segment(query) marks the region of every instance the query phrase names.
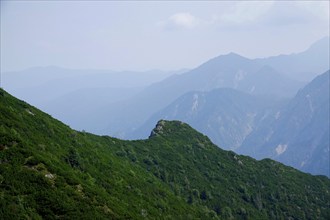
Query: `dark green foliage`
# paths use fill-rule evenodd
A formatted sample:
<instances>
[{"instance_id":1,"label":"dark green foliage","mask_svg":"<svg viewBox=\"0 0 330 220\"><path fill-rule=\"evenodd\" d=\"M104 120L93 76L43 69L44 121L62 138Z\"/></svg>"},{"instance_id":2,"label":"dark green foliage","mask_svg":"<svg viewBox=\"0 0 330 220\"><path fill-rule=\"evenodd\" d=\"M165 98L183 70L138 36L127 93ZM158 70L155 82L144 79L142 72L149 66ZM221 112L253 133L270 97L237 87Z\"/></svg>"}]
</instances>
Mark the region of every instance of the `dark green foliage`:
<instances>
[{"instance_id":1,"label":"dark green foliage","mask_svg":"<svg viewBox=\"0 0 330 220\"><path fill-rule=\"evenodd\" d=\"M14 98L4 91L0 90L0 179L0 219L140 219L144 218L155 219L329 219L330 181L326 177L308 175L271 160L259 161L227 151L223 151L211 143L207 137L193 130L187 125L180 122L160 121L150 139L137 141L124 141L105 136L98 136L87 133L74 131L46 114Z\"/></svg>"},{"instance_id":2,"label":"dark green foliage","mask_svg":"<svg viewBox=\"0 0 330 220\"><path fill-rule=\"evenodd\" d=\"M73 148L72 147L69 151L68 155L65 160L66 160L67 163L71 165L71 167L81 169L82 171L82 166L80 162L80 160L81 160L78 152Z\"/></svg>"}]
</instances>

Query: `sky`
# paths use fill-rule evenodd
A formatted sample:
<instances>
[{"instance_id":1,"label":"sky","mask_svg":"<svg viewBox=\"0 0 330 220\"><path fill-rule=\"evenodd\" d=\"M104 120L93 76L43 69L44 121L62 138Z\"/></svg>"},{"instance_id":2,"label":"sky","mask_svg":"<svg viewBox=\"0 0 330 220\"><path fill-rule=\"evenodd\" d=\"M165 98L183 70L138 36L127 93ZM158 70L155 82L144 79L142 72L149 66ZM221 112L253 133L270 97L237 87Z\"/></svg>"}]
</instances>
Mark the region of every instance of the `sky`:
<instances>
[{"instance_id":1,"label":"sky","mask_svg":"<svg viewBox=\"0 0 330 220\"><path fill-rule=\"evenodd\" d=\"M143 71L152 69L169 70L177 70L183 68L193 68L216 56L233 52L249 58L258 58L299 52L305 50L314 42L329 35L329 1L174 1L1 1L1 72L21 70L37 66L56 66L77 69L91 69L128 70Z\"/></svg>"}]
</instances>

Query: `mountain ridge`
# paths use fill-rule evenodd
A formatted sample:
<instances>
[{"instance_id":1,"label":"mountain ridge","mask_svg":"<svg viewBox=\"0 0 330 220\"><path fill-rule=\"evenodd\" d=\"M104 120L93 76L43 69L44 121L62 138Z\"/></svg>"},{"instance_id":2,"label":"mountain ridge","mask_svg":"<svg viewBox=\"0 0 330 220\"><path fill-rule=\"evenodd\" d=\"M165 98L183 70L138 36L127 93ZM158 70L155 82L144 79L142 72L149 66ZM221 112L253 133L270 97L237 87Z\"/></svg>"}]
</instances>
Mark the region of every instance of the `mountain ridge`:
<instances>
[{"instance_id":1,"label":"mountain ridge","mask_svg":"<svg viewBox=\"0 0 330 220\"><path fill-rule=\"evenodd\" d=\"M326 137L330 135L328 130L329 122L329 82L328 84L329 72L321 74L303 88L299 90L295 97L291 99L281 100L268 99L268 97L257 97L233 89L225 88L216 89L204 92L197 91L189 92L181 96L169 105L156 113L146 121L143 125L130 135L131 139L142 137L146 137L149 131L159 118L170 120L180 120L190 124L190 125L204 134L207 134L213 142L224 149L231 150L259 159L266 158L272 158L307 172L315 174L323 174L329 176L327 165L329 161L324 155L328 155L327 150L330 143ZM320 144L324 145L323 150L311 150ZM297 143L291 143L297 147L290 148L289 140ZM320 164L311 169L307 167L313 167L313 163ZM315 158L311 164L311 158ZM268 83L264 86L269 87ZM288 149L291 153L286 152ZM304 132L304 135L299 133Z\"/></svg>"},{"instance_id":2,"label":"mountain ridge","mask_svg":"<svg viewBox=\"0 0 330 220\"><path fill-rule=\"evenodd\" d=\"M313 219L327 219L330 215L328 208L330 195L329 190L330 180L323 176L314 176L306 174L271 160L257 161L251 158L220 149L209 141L207 137L194 130L187 124L177 121L159 121L158 134L145 140L133 141L125 141L105 136L98 136L83 132L77 132L26 103L16 99L4 91L0 90L0 174L0 187L2 194L0 198L0 215L7 220L23 217L36 218L96 218L100 219L119 218L132 218L136 219L153 218L206 219L286 218Z\"/></svg>"},{"instance_id":3,"label":"mountain ridge","mask_svg":"<svg viewBox=\"0 0 330 220\"><path fill-rule=\"evenodd\" d=\"M189 92L180 97L161 111L156 113L134 133L130 136L132 139L141 137L145 137L154 124L161 118L168 120L180 120L190 124L194 128L205 134L208 134L212 141L225 149L233 150L240 145L239 140L244 139L245 135L239 138L235 134L235 142L232 141L230 137L234 134L240 133L243 128L250 129L253 127L253 119L260 110L259 110L263 105L262 109L273 104L265 98L256 99L250 95L233 89L225 88L221 88L205 92ZM220 128L223 132L220 138L217 134ZM245 126L238 127L235 125L242 125L243 122Z\"/></svg>"},{"instance_id":4,"label":"mountain ridge","mask_svg":"<svg viewBox=\"0 0 330 220\"><path fill-rule=\"evenodd\" d=\"M330 68L329 57L329 47L330 37L327 36L313 43L310 47L303 51L298 53L287 55L281 55L264 58L254 59L261 64L267 64L288 76L289 76L293 79L306 82L311 80L316 77L315 73L321 73L326 71Z\"/></svg>"}]
</instances>

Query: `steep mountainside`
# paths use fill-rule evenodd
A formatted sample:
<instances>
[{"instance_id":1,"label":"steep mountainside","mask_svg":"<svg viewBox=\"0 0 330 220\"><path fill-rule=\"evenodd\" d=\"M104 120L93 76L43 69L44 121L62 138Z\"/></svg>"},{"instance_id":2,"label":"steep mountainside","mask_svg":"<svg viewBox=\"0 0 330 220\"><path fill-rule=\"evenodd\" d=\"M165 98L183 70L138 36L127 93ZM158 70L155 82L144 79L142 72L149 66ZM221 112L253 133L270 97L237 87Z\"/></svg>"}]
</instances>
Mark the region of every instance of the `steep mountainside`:
<instances>
[{"instance_id":1,"label":"steep mountainside","mask_svg":"<svg viewBox=\"0 0 330 220\"><path fill-rule=\"evenodd\" d=\"M16 99L0 89L0 188L1 192L0 203L0 215L2 219L40 218L53 219L57 218L70 219L186 219L329 219L330 181L325 177L308 175L268 159L259 161L220 149L211 143L207 137L197 132L187 125L177 121L159 121L148 140L134 141L124 141L109 137L77 132L26 103Z\"/></svg>"},{"instance_id":2,"label":"steep mountainside","mask_svg":"<svg viewBox=\"0 0 330 220\"><path fill-rule=\"evenodd\" d=\"M268 122L263 124L245 140L238 152L258 158L263 158L267 157L272 158L307 172L318 174L329 175L329 100L329 70L316 78L310 83L298 92L298 94L291 100L289 104L272 116L268 117Z\"/></svg>"},{"instance_id":3,"label":"steep mountainside","mask_svg":"<svg viewBox=\"0 0 330 220\"><path fill-rule=\"evenodd\" d=\"M240 147L244 140L255 128L265 113L270 114L270 112L275 111L282 102L273 103L273 100L268 100L264 98L260 98L232 89L226 89L222 88L213 90L208 92L190 92L182 96L161 111L155 114L140 128L127 137L134 139L141 137L146 137L154 125L160 118L168 120L179 120L190 124L192 127L205 134L215 143L225 149L236 150Z\"/></svg>"}]
</instances>

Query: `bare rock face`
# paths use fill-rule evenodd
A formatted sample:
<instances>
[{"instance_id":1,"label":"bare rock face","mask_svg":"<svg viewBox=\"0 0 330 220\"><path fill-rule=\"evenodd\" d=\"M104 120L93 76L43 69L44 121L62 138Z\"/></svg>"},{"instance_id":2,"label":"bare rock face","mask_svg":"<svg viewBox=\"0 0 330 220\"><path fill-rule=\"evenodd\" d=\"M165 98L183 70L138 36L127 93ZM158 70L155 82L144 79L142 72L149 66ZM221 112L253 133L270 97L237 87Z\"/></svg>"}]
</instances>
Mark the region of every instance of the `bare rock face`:
<instances>
[{"instance_id":1,"label":"bare rock face","mask_svg":"<svg viewBox=\"0 0 330 220\"><path fill-rule=\"evenodd\" d=\"M149 138L152 137L159 135L159 134L163 134L163 130L165 123L165 121L164 120L160 120L156 125L156 126L152 131L149 137Z\"/></svg>"}]
</instances>

